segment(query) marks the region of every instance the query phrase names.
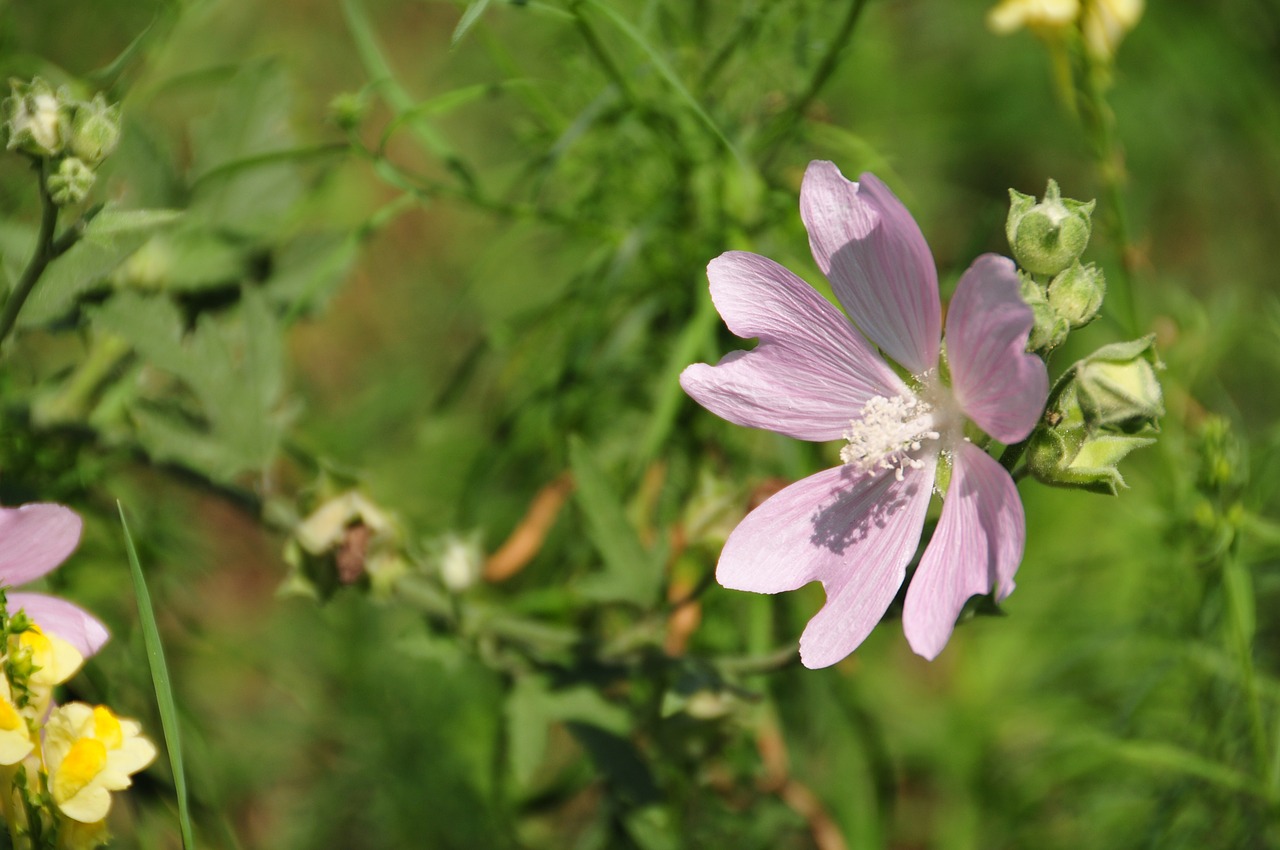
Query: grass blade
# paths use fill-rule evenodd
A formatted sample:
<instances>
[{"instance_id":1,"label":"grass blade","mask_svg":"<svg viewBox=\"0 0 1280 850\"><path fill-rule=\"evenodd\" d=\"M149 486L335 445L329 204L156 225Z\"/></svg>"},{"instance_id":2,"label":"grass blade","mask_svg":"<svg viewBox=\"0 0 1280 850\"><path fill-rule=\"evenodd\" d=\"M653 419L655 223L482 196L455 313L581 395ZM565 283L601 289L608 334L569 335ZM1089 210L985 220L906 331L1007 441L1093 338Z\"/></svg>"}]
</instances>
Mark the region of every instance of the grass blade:
<instances>
[{"instance_id":1,"label":"grass blade","mask_svg":"<svg viewBox=\"0 0 1280 850\"><path fill-rule=\"evenodd\" d=\"M154 612L134 544L131 537L122 505L117 501L124 538L133 581L143 636L161 720L163 732L173 775L182 840L184 850L195 850L181 749L178 719L169 676Z\"/></svg>"}]
</instances>

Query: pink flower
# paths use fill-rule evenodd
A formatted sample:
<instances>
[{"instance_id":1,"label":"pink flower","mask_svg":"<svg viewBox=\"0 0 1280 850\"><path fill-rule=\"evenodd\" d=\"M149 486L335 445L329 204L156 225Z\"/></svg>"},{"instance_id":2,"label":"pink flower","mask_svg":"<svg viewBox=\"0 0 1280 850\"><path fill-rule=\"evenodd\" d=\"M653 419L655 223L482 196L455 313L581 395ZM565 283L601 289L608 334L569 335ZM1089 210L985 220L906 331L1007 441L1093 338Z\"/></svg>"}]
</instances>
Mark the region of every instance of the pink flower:
<instances>
[{"instance_id":1,"label":"pink flower","mask_svg":"<svg viewBox=\"0 0 1280 850\"><path fill-rule=\"evenodd\" d=\"M870 173L850 183L830 161L809 165L801 189L800 207L814 257L852 321L787 269L759 255L728 251L707 267L713 301L731 331L743 338L759 337L756 349L729 353L715 366L694 363L681 374L682 387L704 407L729 421L811 441L847 440L840 465L794 483L759 506L730 534L717 567L717 580L727 588L774 594L822 581L827 601L806 627L799 644L803 663L811 669L831 665L857 649L895 598L920 539L940 457L949 459L952 469L939 523L907 591L903 627L913 651L932 660L945 645L967 598L995 590L998 600L1010 594L1025 542L1025 517L1013 480L995 460L964 437L968 421L1005 444L1024 440L1034 427L1047 399L1045 363L1024 351L1034 317L1019 295L1019 282L1011 260L991 254L979 257L960 279L947 316L946 355L950 383L939 366L942 324L936 269L921 231L900 201ZM872 343L912 375L906 382L878 355Z\"/></svg>"},{"instance_id":2,"label":"pink flower","mask_svg":"<svg viewBox=\"0 0 1280 850\"><path fill-rule=\"evenodd\" d=\"M63 562L78 544L82 526L80 518L72 510L57 504L41 503L12 508L0 508L0 585L7 589L42 577ZM46 632L54 634L71 644L86 658L95 653L108 638L108 632L101 622L73 603L40 593L12 592L7 594L9 613L15 613L21 609Z\"/></svg>"}]
</instances>

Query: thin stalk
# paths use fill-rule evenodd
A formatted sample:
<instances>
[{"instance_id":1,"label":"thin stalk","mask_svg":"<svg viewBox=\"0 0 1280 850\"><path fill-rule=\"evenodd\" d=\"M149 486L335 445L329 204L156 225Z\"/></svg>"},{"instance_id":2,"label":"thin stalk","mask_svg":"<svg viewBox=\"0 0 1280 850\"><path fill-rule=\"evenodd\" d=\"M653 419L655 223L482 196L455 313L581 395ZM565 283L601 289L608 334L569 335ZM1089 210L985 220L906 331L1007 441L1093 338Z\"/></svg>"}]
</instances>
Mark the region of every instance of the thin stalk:
<instances>
[{"instance_id":1,"label":"thin stalk","mask_svg":"<svg viewBox=\"0 0 1280 850\"><path fill-rule=\"evenodd\" d=\"M1270 798L1274 789L1270 788L1271 765L1267 736L1252 657L1253 649L1247 623L1255 619L1257 612L1246 610L1245 595L1235 590L1235 583L1229 575L1234 571L1247 569L1238 562L1239 539L1238 535L1232 542L1221 566L1225 593L1226 607L1230 636L1240 669L1249 718L1252 743L1254 752L1256 777L1263 783L1266 797Z\"/></svg>"},{"instance_id":2,"label":"thin stalk","mask_svg":"<svg viewBox=\"0 0 1280 850\"><path fill-rule=\"evenodd\" d=\"M34 252L31 258L0 313L0 344L4 341L15 325L19 313L49 263L56 257L54 241L54 235L59 211L48 190L46 164L43 160L36 165L38 172L39 191L41 202L41 219Z\"/></svg>"},{"instance_id":3,"label":"thin stalk","mask_svg":"<svg viewBox=\"0 0 1280 850\"><path fill-rule=\"evenodd\" d=\"M636 103L635 96L623 74L604 47L599 38L587 20L581 9L581 0L573 3L571 9L574 18L575 24L588 48L606 74L618 88L620 93L626 101L632 104Z\"/></svg>"},{"instance_id":4,"label":"thin stalk","mask_svg":"<svg viewBox=\"0 0 1280 850\"><path fill-rule=\"evenodd\" d=\"M770 148L763 158L763 165L767 167L779 150L777 143L788 127L799 121L826 84L838 66L843 53L851 40L854 29L867 4L867 0L851 0L845 16L804 90L792 100L775 121L773 133L766 141Z\"/></svg>"}]
</instances>

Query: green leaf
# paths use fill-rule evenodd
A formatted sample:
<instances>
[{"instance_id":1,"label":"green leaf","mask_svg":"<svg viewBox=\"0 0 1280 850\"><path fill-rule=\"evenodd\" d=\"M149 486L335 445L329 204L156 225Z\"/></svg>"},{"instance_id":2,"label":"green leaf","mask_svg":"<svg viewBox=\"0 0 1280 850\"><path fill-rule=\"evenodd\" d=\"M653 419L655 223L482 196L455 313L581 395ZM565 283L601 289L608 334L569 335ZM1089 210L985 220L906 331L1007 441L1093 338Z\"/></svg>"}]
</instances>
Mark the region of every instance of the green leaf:
<instances>
[{"instance_id":1,"label":"green leaf","mask_svg":"<svg viewBox=\"0 0 1280 850\"><path fill-rule=\"evenodd\" d=\"M277 232L285 215L302 194L303 184L295 161L297 138L288 122L293 90L281 65L268 61L245 66L232 78L211 114L195 123L192 134L194 148L192 172L196 177L191 210L200 213L213 227L248 235ZM240 166L244 162L254 163L253 169Z\"/></svg>"},{"instance_id":2,"label":"green leaf","mask_svg":"<svg viewBox=\"0 0 1280 850\"><path fill-rule=\"evenodd\" d=\"M646 604L652 601L658 592L663 576L661 564L654 554L646 550L628 521L621 501L613 491L610 483L583 442L575 436L570 439L570 462L577 486L575 497L587 521L587 533L604 559L604 571L581 582L578 588L586 595L598 599Z\"/></svg>"},{"instance_id":3,"label":"green leaf","mask_svg":"<svg viewBox=\"0 0 1280 850\"><path fill-rule=\"evenodd\" d=\"M530 675L518 679L507 700L506 711L508 742L508 755L513 776L520 785L528 785L546 754L548 727L555 723L570 721L584 722L617 734L625 734L628 727L628 715L624 708L608 702L601 694L585 685L561 690L550 690L542 677Z\"/></svg>"},{"instance_id":4,"label":"green leaf","mask_svg":"<svg viewBox=\"0 0 1280 850\"><path fill-rule=\"evenodd\" d=\"M150 596L121 503L117 501L118 509L138 607L140 622L167 750L169 756L178 808L178 816L184 850L194 850L195 844L191 820L182 751L179 720L161 640Z\"/></svg>"},{"instance_id":5,"label":"green leaf","mask_svg":"<svg viewBox=\"0 0 1280 850\"><path fill-rule=\"evenodd\" d=\"M80 296L105 280L110 273L135 252L155 233L177 221L182 213L172 210L116 210L107 208L89 222L78 242L48 266L19 316L19 326L28 327L46 324L61 317L71 310ZM6 266L15 252L27 257L33 248L34 232L29 232L24 241L20 229L7 230L0 238L6 257ZM25 242L24 248L17 248L20 242Z\"/></svg>"},{"instance_id":6,"label":"green leaf","mask_svg":"<svg viewBox=\"0 0 1280 850\"><path fill-rule=\"evenodd\" d=\"M184 464L222 481L249 470L262 471L275 457L284 423L277 409L283 387L283 341L280 329L262 294L248 288L242 292L240 312L227 317L202 316L195 329L184 337L182 317L176 306L166 298L127 292L115 296L93 315L99 329L124 337L151 366L175 376L192 392L199 408L195 411L175 409L181 402L166 397L167 407L159 407L145 399L135 399L131 409L143 444L155 458Z\"/></svg>"},{"instance_id":7,"label":"green leaf","mask_svg":"<svg viewBox=\"0 0 1280 850\"><path fill-rule=\"evenodd\" d=\"M464 13L451 38L451 46L456 47L469 30L479 19L490 4L490 0L473 0Z\"/></svg>"}]
</instances>

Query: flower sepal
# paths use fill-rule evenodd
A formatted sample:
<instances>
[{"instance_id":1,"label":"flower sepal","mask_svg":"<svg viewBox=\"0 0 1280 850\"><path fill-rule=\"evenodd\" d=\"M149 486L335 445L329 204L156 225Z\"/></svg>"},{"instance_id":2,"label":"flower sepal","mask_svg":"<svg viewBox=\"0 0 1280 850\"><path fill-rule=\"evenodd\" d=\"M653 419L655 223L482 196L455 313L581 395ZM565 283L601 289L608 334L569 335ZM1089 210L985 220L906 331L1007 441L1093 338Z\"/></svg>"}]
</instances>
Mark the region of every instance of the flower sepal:
<instances>
[{"instance_id":1,"label":"flower sepal","mask_svg":"<svg viewBox=\"0 0 1280 850\"><path fill-rule=\"evenodd\" d=\"M1152 444L1163 409L1162 394L1155 370L1160 364L1154 353L1152 336L1137 340L1107 345L1070 367L1059 380L1043 422L1028 441L1027 460L1031 473L1042 483L1113 495L1126 485L1117 465L1133 450Z\"/></svg>"}]
</instances>

